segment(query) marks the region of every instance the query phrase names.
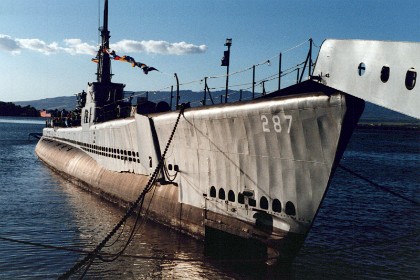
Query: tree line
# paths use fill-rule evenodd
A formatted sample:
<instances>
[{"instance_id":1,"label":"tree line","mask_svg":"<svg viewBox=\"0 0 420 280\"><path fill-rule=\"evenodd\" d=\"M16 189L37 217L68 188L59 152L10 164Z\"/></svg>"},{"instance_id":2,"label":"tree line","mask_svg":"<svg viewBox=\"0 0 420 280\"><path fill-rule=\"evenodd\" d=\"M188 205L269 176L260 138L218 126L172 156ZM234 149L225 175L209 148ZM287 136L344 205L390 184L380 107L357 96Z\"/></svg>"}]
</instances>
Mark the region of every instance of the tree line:
<instances>
[{"instance_id":1,"label":"tree line","mask_svg":"<svg viewBox=\"0 0 420 280\"><path fill-rule=\"evenodd\" d=\"M19 105L15 105L14 103L10 102L4 102L0 101L0 116L16 116L35 117L39 117L40 115L39 111L33 107L29 105L23 107Z\"/></svg>"}]
</instances>

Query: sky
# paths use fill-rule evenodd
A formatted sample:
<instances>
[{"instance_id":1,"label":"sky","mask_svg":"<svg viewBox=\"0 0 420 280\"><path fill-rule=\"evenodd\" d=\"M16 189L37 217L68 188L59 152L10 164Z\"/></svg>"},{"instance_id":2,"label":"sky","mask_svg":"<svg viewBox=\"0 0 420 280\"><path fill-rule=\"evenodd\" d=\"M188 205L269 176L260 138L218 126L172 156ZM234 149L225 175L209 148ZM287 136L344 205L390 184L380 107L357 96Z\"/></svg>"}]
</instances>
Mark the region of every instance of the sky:
<instances>
[{"instance_id":1,"label":"sky","mask_svg":"<svg viewBox=\"0 0 420 280\"><path fill-rule=\"evenodd\" d=\"M256 65L256 81L277 75L279 54L282 53L282 70L304 61L309 45L308 38L314 39L313 57L316 56L323 41L328 38L383 40L420 42L420 1L416 0L318 0L125 0L109 0L109 14L110 46L119 56L128 55L140 62L159 70L145 75L140 68L134 68L128 63L112 61L113 82L124 83L127 91L156 91L167 90L175 83L174 72L178 75L182 89L202 91L204 87L203 78L208 77L208 86L213 90L224 89L226 68L220 65L223 52L228 48L224 45L226 38L232 38L229 84L236 90L249 88L252 81L252 66ZM88 83L96 80L96 64L91 61L98 49L98 28L102 23L103 0L0 0L0 101L13 102L72 95L86 89ZM275 90L278 82L274 79L265 84L267 91ZM296 78L290 75L281 84L292 83ZM262 91L261 85L257 84L256 91Z\"/></svg>"}]
</instances>

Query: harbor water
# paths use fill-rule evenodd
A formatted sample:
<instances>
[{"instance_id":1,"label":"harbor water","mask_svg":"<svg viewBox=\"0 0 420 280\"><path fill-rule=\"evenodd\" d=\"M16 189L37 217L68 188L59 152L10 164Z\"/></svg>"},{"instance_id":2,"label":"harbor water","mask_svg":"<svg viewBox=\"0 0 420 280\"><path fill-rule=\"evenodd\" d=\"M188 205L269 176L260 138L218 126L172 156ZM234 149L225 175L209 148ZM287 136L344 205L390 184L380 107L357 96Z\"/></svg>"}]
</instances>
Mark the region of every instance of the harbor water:
<instances>
[{"instance_id":1,"label":"harbor water","mask_svg":"<svg viewBox=\"0 0 420 280\"><path fill-rule=\"evenodd\" d=\"M342 168L337 169L318 216L302 249L291 266L279 268L273 271L248 259L234 258L220 260L207 256L204 243L149 221L144 221L123 256L112 262L95 261L87 271L86 279L315 279L419 279L420 275L420 216L419 197L420 167L420 131L358 129L353 136L341 162ZM1 117L0 125L0 279L56 279L80 260L104 238L124 214L124 210L104 201L64 180L41 162L34 153L36 139L27 137L29 133L40 133L45 124L42 119ZM116 251L123 246L132 226L131 220L111 243L115 241L114 245L105 249L106 253Z\"/></svg>"}]
</instances>

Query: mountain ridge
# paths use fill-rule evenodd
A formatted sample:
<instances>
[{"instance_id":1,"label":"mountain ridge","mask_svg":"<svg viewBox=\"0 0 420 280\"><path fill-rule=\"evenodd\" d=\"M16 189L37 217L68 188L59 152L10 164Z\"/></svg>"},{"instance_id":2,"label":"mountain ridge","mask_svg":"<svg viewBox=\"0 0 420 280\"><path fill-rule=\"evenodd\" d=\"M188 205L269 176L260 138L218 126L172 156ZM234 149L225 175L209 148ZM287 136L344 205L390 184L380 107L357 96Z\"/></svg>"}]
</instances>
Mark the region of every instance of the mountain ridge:
<instances>
[{"instance_id":1,"label":"mountain ridge","mask_svg":"<svg viewBox=\"0 0 420 280\"><path fill-rule=\"evenodd\" d=\"M409 123L419 123L419 120L374 104L367 102L364 111L359 122L374 122ZM37 100L25 101L17 101L12 103L22 106L32 106L39 110L53 110L57 109L60 110L64 109L69 111L75 109L76 105L76 96L60 96L58 97L46 98ZM192 97L203 96L203 92L193 92L189 90L181 91L181 103L186 99L190 101ZM160 92L157 94L151 92L149 95L149 100L154 101L160 101L162 96L170 96L170 92ZM224 91L219 91L215 92L212 92L212 97L216 104L220 102L220 97L224 97ZM244 92L243 95L244 99L248 97L252 93L248 92ZM208 100L206 104L210 104L210 100ZM194 103L199 103L199 101L195 101Z\"/></svg>"}]
</instances>

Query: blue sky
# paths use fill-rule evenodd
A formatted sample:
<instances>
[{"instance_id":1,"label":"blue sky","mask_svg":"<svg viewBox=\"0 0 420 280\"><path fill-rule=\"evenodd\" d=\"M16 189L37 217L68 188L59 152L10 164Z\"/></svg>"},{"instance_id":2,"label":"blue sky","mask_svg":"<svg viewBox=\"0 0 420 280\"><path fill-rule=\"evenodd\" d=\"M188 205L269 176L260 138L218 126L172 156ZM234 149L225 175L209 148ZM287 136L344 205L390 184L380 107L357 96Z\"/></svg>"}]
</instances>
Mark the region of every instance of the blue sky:
<instances>
[{"instance_id":1,"label":"blue sky","mask_svg":"<svg viewBox=\"0 0 420 280\"><path fill-rule=\"evenodd\" d=\"M176 83L172 73L178 73L182 89L203 90L204 84L199 82L203 77L224 75L227 69L219 65L223 55L225 39L232 38L230 73L236 72L271 59L271 66L261 65L256 69L257 80L275 74L278 69L278 54L306 41L312 37L318 47L325 38L389 40L398 41L420 41L419 19L420 1L414 0L397 1L385 0L339 0L331 1L289 0L180 0L109 0L109 28L111 32L111 46L120 56L129 55L141 62L161 70L144 75L139 68L133 68L127 63L113 61L112 67L114 75L113 81L126 84L126 90L143 91L156 91ZM21 101L60 96L70 96L86 88L87 82L95 81L96 64L90 62L98 45L98 3L102 18L103 0L75 0L71 1L43 0L0 0L0 101ZM284 68L301 62L305 59L308 43L304 43L299 47L283 54ZM230 85L246 84L252 82L252 71L245 71L230 78ZM210 88L224 88L224 78L208 80ZM277 80L266 84L268 92L277 88ZM233 88L238 90L249 86L245 85ZM314 48L315 56L319 49Z\"/></svg>"}]
</instances>

